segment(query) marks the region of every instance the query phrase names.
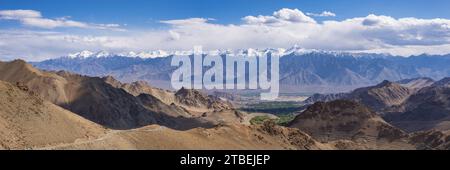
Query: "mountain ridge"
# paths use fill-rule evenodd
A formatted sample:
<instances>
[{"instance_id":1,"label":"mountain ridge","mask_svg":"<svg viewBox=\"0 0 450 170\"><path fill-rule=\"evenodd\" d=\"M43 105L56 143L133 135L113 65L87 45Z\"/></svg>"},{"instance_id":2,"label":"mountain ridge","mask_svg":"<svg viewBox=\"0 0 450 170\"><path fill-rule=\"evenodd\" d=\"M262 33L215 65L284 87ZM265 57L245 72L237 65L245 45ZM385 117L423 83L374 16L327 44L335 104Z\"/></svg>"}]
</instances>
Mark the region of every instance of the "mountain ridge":
<instances>
[{"instance_id":1,"label":"mountain ridge","mask_svg":"<svg viewBox=\"0 0 450 170\"><path fill-rule=\"evenodd\" d=\"M335 53L316 51L310 52L294 53L284 54L280 59L280 88L281 92L310 93L328 93L347 92L360 87L364 87L374 85L384 80L395 81L420 77L429 77L433 79L440 79L450 76L450 68L446 67L450 64L450 55L435 56L423 55L419 56L403 57L393 56L381 54L364 54ZM151 82L153 86L168 90L172 90L170 84L171 74L177 68L171 66L171 55L165 57L151 58L129 57L120 56L80 58L70 58L66 57L31 63L35 66L40 69L57 71L64 70L84 75L103 77L109 75L116 77L120 81L128 83L138 81L144 81Z\"/></svg>"}]
</instances>

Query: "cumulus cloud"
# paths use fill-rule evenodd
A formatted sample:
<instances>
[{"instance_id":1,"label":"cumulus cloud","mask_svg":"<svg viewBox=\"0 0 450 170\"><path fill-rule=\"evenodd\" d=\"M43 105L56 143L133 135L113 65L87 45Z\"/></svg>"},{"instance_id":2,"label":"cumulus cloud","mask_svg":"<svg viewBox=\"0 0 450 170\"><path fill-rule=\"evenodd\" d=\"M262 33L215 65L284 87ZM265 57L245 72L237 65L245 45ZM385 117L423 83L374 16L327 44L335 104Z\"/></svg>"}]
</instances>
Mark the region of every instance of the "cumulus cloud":
<instances>
[{"instance_id":1,"label":"cumulus cloud","mask_svg":"<svg viewBox=\"0 0 450 170\"><path fill-rule=\"evenodd\" d=\"M51 29L61 27L74 27L79 28L100 29L123 30L119 28L121 26L117 24L93 24L76 21L71 20L67 19L70 17L65 17L53 19L45 18L42 15L39 11L31 10L0 10L0 20L14 20L18 21L24 25L34 27L42 28L47 29Z\"/></svg>"},{"instance_id":2,"label":"cumulus cloud","mask_svg":"<svg viewBox=\"0 0 450 170\"><path fill-rule=\"evenodd\" d=\"M265 16L261 15L257 16L247 16L242 19L248 24L279 24L300 23L316 23L316 21L306 15L301 11L297 9L292 9L284 8L280 10L275 12L274 12L272 16Z\"/></svg>"},{"instance_id":3,"label":"cumulus cloud","mask_svg":"<svg viewBox=\"0 0 450 170\"><path fill-rule=\"evenodd\" d=\"M0 17L1 19L5 19L18 20L24 18L38 18L42 17L40 12L32 10L1 10L0 13Z\"/></svg>"},{"instance_id":4,"label":"cumulus cloud","mask_svg":"<svg viewBox=\"0 0 450 170\"><path fill-rule=\"evenodd\" d=\"M335 13L328 11L323 11L323 12L318 14L316 13L307 13L308 16L321 17L335 17L336 15Z\"/></svg>"},{"instance_id":5,"label":"cumulus cloud","mask_svg":"<svg viewBox=\"0 0 450 170\"><path fill-rule=\"evenodd\" d=\"M370 14L367 17L350 19L342 22L352 24L359 23L363 26L362 33L366 39L370 39L382 42L391 45L441 45L450 43L450 28L449 30L450 20L437 18L435 19L402 18L396 19L392 17L388 16Z\"/></svg>"},{"instance_id":6,"label":"cumulus cloud","mask_svg":"<svg viewBox=\"0 0 450 170\"><path fill-rule=\"evenodd\" d=\"M329 20L319 23L307 16L301 11L297 9L282 9L269 16L245 16L242 24L213 24L209 18L194 18L159 21L170 26L166 29L136 30L101 36L95 34L89 35L80 35L61 32L39 32L0 30L0 56L23 57L33 60L54 57L86 49L93 51L107 50L112 52L137 51L143 51L160 49L165 50L190 50L197 45L203 46L205 50L224 49L263 48L288 48L295 45L308 49L379 52L387 52L397 55L406 55L426 53L437 54L450 53L450 20L441 18L431 19L407 18L396 18L388 16L371 14L364 17L351 18L339 21L335 20ZM20 18L31 17L39 18L40 13L23 12Z\"/></svg>"}]
</instances>

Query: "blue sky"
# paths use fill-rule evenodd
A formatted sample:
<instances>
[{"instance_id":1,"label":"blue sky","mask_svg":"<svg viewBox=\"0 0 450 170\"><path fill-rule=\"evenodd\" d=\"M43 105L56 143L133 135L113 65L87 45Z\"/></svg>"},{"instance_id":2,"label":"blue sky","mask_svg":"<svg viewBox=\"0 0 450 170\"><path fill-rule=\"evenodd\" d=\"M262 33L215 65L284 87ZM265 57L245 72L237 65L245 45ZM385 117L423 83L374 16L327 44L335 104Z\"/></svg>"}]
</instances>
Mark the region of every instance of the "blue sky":
<instances>
[{"instance_id":1,"label":"blue sky","mask_svg":"<svg viewBox=\"0 0 450 170\"><path fill-rule=\"evenodd\" d=\"M169 50L187 49L195 45L201 45L208 49L223 48L287 48L293 45L299 45L305 48L329 50L344 50L386 52L407 55L417 53L440 53L449 52L450 33L450 13L448 9L450 1L444 0L321 0L154 0L0 0L0 37L0 58L24 56L33 59L49 58L83 49L96 51L105 50L117 52L122 51L140 51L160 49ZM226 33L230 34L225 39L215 40L210 37L219 37ZM333 16L319 16L324 10ZM25 35L33 39L16 40ZM15 40L15 46L8 46L12 40ZM34 49L46 50L42 52L35 52ZM42 42L49 42L47 47Z\"/></svg>"},{"instance_id":2,"label":"blue sky","mask_svg":"<svg viewBox=\"0 0 450 170\"><path fill-rule=\"evenodd\" d=\"M221 23L228 24L241 22L241 17L249 15L268 15L277 10L283 8L297 8L305 12L310 12L319 13L323 11L331 11L337 14L336 19L340 20L352 17L363 16L370 14L382 14L398 18L403 17L432 18L450 18L450 1L446 0L344 0L236 0L0 0L0 10L13 9L30 9L40 11L46 16L52 18L70 16L75 19L88 22L113 23L127 24L131 27L142 27L155 26L159 20L180 19L184 18L201 17L215 18L217 23Z\"/></svg>"}]
</instances>

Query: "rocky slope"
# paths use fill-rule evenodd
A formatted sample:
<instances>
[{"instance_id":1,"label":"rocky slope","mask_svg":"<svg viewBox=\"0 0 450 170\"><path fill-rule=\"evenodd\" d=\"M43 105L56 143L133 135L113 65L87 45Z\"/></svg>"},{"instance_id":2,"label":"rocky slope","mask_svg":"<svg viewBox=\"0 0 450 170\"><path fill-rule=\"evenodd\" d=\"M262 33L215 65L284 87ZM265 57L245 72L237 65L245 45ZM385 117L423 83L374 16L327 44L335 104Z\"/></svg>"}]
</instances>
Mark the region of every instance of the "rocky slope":
<instances>
[{"instance_id":1,"label":"rocky slope","mask_svg":"<svg viewBox=\"0 0 450 170\"><path fill-rule=\"evenodd\" d=\"M280 127L273 124L268 123L260 126L230 125L223 125L207 129L201 128L197 128L185 131L179 131L155 125L153 125L137 129L122 131L115 131L95 140L83 140L73 143L68 143L38 149L106 149L110 148L125 149L206 149L212 150L221 149L229 149L233 150L246 149L266 150L268 149L281 150L285 149L306 150L335 149L334 146L317 142L308 135L296 129Z\"/></svg>"},{"instance_id":2,"label":"rocky slope","mask_svg":"<svg viewBox=\"0 0 450 170\"><path fill-rule=\"evenodd\" d=\"M84 76L63 71L53 72L42 71L35 68L23 61L19 60L9 62L0 62L0 80L21 84L28 87L30 91L34 92L44 99L49 101L99 124L114 129L127 129L141 127L153 124L158 124L178 129L192 128L196 126L201 127L211 127L209 121L216 123L224 117L229 118L224 120L239 120L243 118L240 115L234 114L233 107L229 102L223 101L219 98L204 95L197 91L193 90L181 89L176 93L151 87L151 86L144 82L122 83L109 76L103 78ZM235 119L231 119L231 115L235 115Z\"/></svg>"},{"instance_id":3,"label":"rocky slope","mask_svg":"<svg viewBox=\"0 0 450 170\"><path fill-rule=\"evenodd\" d=\"M43 147L49 145L54 145L60 143L74 142L79 139L91 139L96 138L106 133L106 129L73 113L42 99L31 91L29 91L28 87L23 85L13 85L6 82L0 81L0 149L23 149L35 147Z\"/></svg>"},{"instance_id":4,"label":"rocky slope","mask_svg":"<svg viewBox=\"0 0 450 170\"><path fill-rule=\"evenodd\" d=\"M419 90L425 87L431 86L431 85L436 82L433 79L425 77L421 77L419 78L406 79L395 82L401 85L410 89Z\"/></svg>"},{"instance_id":5,"label":"rocky slope","mask_svg":"<svg viewBox=\"0 0 450 170\"><path fill-rule=\"evenodd\" d=\"M381 113L388 108L401 104L413 94L413 90L395 83L387 81L383 81L383 82L375 86L357 89L350 93L346 98L355 101L359 102L363 104L380 113Z\"/></svg>"},{"instance_id":6,"label":"rocky slope","mask_svg":"<svg viewBox=\"0 0 450 170\"><path fill-rule=\"evenodd\" d=\"M384 117L389 121L393 123L393 124L409 131L415 131L435 129L442 130L450 130L450 87L446 84L444 79L428 87L423 88L413 95L406 100L402 105L397 108L397 113L393 113Z\"/></svg>"},{"instance_id":7,"label":"rocky slope","mask_svg":"<svg viewBox=\"0 0 450 170\"><path fill-rule=\"evenodd\" d=\"M349 93L327 94L316 94L308 98L305 102L308 104L312 104L316 102L326 102L341 99L350 100L358 102L363 104L378 112L379 113L383 113L387 110L391 110L391 107L396 106L401 104L412 95L415 91L407 87L404 87L399 84L384 80L381 84L376 85L367 87L359 88Z\"/></svg>"},{"instance_id":8,"label":"rocky slope","mask_svg":"<svg viewBox=\"0 0 450 170\"><path fill-rule=\"evenodd\" d=\"M450 85L450 77L445 77L447 78L444 78L432 84L431 86L444 87L449 87Z\"/></svg>"},{"instance_id":9,"label":"rocky slope","mask_svg":"<svg viewBox=\"0 0 450 170\"><path fill-rule=\"evenodd\" d=\"M39 70L34 68L25 62L20 60L16 60L11 62L0 62L0 80L26 85L31 91L39 95L44 99L49 101L99 124L112 128L117 128L121 129L137 127L152 124L157 122L153 115L154 113L144 108L136 98L123 90L115 88L108 84L99 78L78 75L63 71L57 72L48 72Z\"/></svg>"},{"instance_id":10,"label":"rocky slope","mask_svg":"<svg viewBox=\"0 0 450 170\"><path fill-rule=\"evenodd\" d=\"M123 89L131 94L135 95L148 110L170 116L171 121L166 118L163 118L165 123L172 121L171 125L172 129L175 125L178 129L183 126L182 130L191 127L202 126L208 127L212 124L218 124L222 122L233 122L238 123L244 120L245 115L235 110L233 104L226 99L212 95L207 95L202 92L196 90L183 88L175 92L155 88L144 82L122 83L110 76L102 78L107 82L115 87Z\"/></svg>"},{"instance_id":11,"label":"rocky slope","mask_svg":"<svg viewBox=\"0 0 450 170\"><path fill-rule=\"evenodd\" d=\"M355 141L368 147L376 148L382 146L375 146L383 144L387 146L391 145L402 144L406 144L407 134L401 130L388 124L374 112L365 106L352 101L341 100L338 100L326 103L319 102L311 106L305 111L299 114L289 125L289 127L300 129L319 141L326 142L344 140Z\"/></svg>"},{"instance_id":12,"label":"rocky slope","mask_svg":"<svg viewBox=\"0 0 450 170\"><path fill-rule=\"evenodd\" d=\"M445 131L429 130L431 131L426 131L414 133L411 138L413 144L414 142L418 147L418 149L429 150L450 150L450 133L449 131Z\"/></svg>"},{"instance_id":13,"label":"rocky slope","mask_svg":"<svg viewBox=\"0 0 450 170\"><path fill-rule=\"evenodd\" d=\"M199 91L191 89L182 88L176 92L175 95L175 99L177 103L181 105L186 107L187 109L191 108L200 109L221 110L232 110L233 108L232 104L220 98L212 96L208 96Z\"/></svg>"},{"instance_id":14,"label":"rocky slope","mask_svg":"<svg viewBox=\"0 0 450 170\"><path fill-rule=\"evenodd\" d=\"M313 104L317 102L328 102L332 101L346 98L348 95L348 93L339 93L335 94L315 94L311 96L304 101L305 104Z\"/></svg>"},{"instance_id":15,"label":"rocky slope","mask_svg":"<svg viewBox=\"0 0 450 170\"><path fill-rule=\"evenodd\" d=\"M399 106L395 109L404 110L390 119L394 124L406 129L407 125L428 125L424 130L434 128L443 130L447 126L449 91L448 80L444 79L422 89L413 94L414 90L386 81L376 86L358 89L348 95L353 101L340 100L328 102L319 102L312 105L305 111L301 113L286 127L277 126L273 121L267 121L260 125L244 126L246 114L235 110L231 104L220 97L209 96L195 90L184 89L174 92L157 89L144 82L124 83L107 76L103 78L84 76L63 71L55 72L41 71L22 61L18 60L10 62L0 62L0 80L8 82L0 82L0 148L7 149L129 149L418 149L448 149L448 133L444 131L428 131L409 134L387 123L374 111L363 105L366 104L378 111L384 111L380 108Z\"/></svg>"},{"instance_id":16,"label":"rocky slope","mask_svg":"<svg viewBox=\"0 0 450 170\"><path fill-rule=\"evenodd\" d=\"M70 99L66 93L65 85L68 84L67 80L62 77L50 72L45 72L37 69L28 64L22 60L15 60L10 62L0 62L0 80L2 80L14 84L18 83L28 86L29 90L34 92L43 97L43 98L56 104L61 104L68 103Z\"/></svg>"},{"instance_id":17,"label":"rocky slope","mask_svg":"<svg viewBox=\"0 0 450 170\"><path fill-rule=\"evenodd\" d=\"M129 93L135 96L138 96L143 93L151 95L157 98L166 104L170 105L171 104L175 102L174 92L170 91L161 89L150 86L147 82L143 81L138 81L130 83L123 83L117 80L111 76L107 76L103 78L103 80L114 87L123 89Z\"/></svg>"},{"instance_id":18,"label":"rocky slope","mask_svg":"<svg viewBox=\"0 0 450 170\"><path fill-rule=\"evenodd\" d=\"M136 129L124 130L107 130L72 113L28 93L25 86L16 87L6 83L6 88L0 85L1 94L7 94L0 96L2 100L0 109L2 126L0 132L2 136L0 141L2 149L22 149L26 148L33 149L301 149L312 150L355 149L405 149L415 147L406 143L391 142L390 145L380 144L376 148L371 144L357 140L335 140L322 143L298 129L278 126L273 122L269 121L257 126L248 126L236 124L227 124L205 128L194 128L182 131L155 125L148 126ZM437 142L431 143L428 138L434 139L434 134L418 136L415 142L419 146L437 144L433 145L436 149L447 146L443 143ZM391 139L391 130L386 130L381 139ZM6 105L4 101L9 101ZM44 101L43 105L39 104Z\"/></svg>"}]
</instances>

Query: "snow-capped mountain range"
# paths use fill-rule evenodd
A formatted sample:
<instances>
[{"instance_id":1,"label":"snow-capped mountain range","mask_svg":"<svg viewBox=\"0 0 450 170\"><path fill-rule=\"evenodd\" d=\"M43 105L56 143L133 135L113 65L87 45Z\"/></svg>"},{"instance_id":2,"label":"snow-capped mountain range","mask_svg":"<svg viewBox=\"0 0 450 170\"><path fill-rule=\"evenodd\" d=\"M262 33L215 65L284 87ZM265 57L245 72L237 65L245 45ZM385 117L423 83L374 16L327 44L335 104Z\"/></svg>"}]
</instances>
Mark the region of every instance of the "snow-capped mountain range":
<instances>
[{"instance_id":1,"label":"snow-capped mountain range","mask_svg":"<svg viewBox=\"0 0 450 170\"><path fill-rule=\"evenodd\" d=\"M213 54L217 55L226 54L241 54L251 56L257 56L265 53L278 54L281 56L280 61L280 86L282 92L328 93L343 92L359 87L363 87L376 84L385 80L395 81L406 79L421 77L428 77L437 80L450 76L450 55L441 55L437 56L429 55L424 55L407 57L393 56L385 54L356 53L315 50L308 50L297 47L293 47L288 49L279 49L277 48L260 50L256 49L234 50L221 50L205 51L204 54ZM84 51L63 57L32 63L36 67L46 70L64 70L90 76L102 76L111 75L124 82L128 82L142 80L147 81L153 84L160 82L167 83L156 87L166 88L170 86L171 74L175 68L171 66L171 55L188 55L193 54L193 51L166 51L158 50L154 51L137 53L133 52L123 53L110 53L103 51L95 53L88 51Z\"/></svg>"},{"instance_id":2,"label":"snow-capped mountain range","mask_svg":"<svg viewBox=\"0 0 450 170\"><path fill-rule=\"evenodd\" d=\"M313 53L323 53L338 56L346 56L351 55L355 57L363 55L363 53L342 52L336 51L330 51L311 49L305 49L298 46L295 46L287 49L281 48L253 49L253 48L233 50L227 49L226 50L222 49L217 50L203 51L203 54L210 55L232 55L255 56L261 56L265 54L271 54L280 56L284 56L292 54L297 55L301 55ZM83 51L69 54L62 57L75 58L88 58L92 57L96 58L117 56L128 57L138 57L146 59L147 58L154 58L165 57L173 55L190 55L194 54L194 50L177 51L173 51L157 50L142 52L136 52L132 51L130 52L112 53L105 51L94 52L87 50Z\"/></svg>"}]
</instances>

